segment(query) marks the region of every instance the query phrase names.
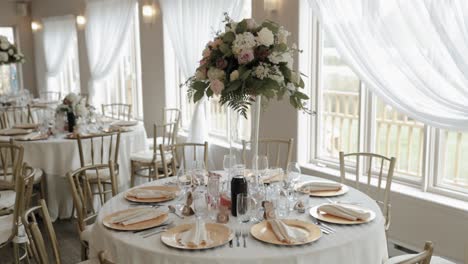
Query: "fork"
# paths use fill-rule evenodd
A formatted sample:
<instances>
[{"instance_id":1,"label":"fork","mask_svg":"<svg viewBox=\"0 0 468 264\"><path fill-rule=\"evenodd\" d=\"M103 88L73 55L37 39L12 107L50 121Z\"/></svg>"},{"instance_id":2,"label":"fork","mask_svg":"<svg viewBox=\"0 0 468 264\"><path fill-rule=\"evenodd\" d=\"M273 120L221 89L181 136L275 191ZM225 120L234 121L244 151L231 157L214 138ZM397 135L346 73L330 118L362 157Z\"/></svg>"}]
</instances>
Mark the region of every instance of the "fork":
<instances>
[{"instance_id":1,"label":"fork","mask_svg":"<svg viewBox=\"0 0 468 264\"><path fill-rule=\"evenodd\" d=\"M326 234L330 234L335 232L335 230L324 224L317 219L315 217L311 216L312 220L313 223L321 227L319 228Z\"/></svg>"},{"instance_id":2,"label":"fork","mask_svg":"<svg viewBox=\"0 0 468 264\"><path fill-rule=\"evenodd\" d=\"M235 233L236 239L236 243L237 247L240 247L240 240L241 232L240 230L236 230Z\"/></svg>"},{"instance_id":3,"label":"fork","mask_svg":"<svg viewBox=\"0 0 468 264\"><path fill-rule=\"evenodd\" d=\"M245 227L242 231L243 245L244 249L245 248L247 247L246 242L246 238L248 237L248 233L246 228Z\"/></svg>"},{"instance_id":4,"label":"fork","mask_svg":"<svg viewBox=\"0 0 468 264\"><path fill-rule=\"evenodd\" d=\"M158 230L148 234L142 236L143 238L147 238L152 236L163 232L167 230L168 228L169 227L164 227L160 229L158 229Z\"/></svg>"}]
</instances>

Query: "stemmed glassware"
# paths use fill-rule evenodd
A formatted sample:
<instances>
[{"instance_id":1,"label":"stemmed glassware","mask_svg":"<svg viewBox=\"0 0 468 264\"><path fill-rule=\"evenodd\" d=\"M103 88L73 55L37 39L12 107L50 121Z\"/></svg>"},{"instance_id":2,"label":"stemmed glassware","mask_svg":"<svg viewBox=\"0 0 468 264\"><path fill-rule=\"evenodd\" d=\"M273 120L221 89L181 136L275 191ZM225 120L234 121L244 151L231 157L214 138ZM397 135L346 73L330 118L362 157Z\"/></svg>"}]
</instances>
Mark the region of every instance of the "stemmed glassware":
<instances>
[{"instance_id":1,"label":"stemmed glassware","mask_svg":"<svg viewBox=\"0 0 468 264\"><path fill-rule=\"evenodd\" d=\"M204 161L198 160L196 160L192 162L192 184L195 186L199 187L203 187L206 185L205 178L207 174Z\"/></svg>"},{"instance_id":2,"label":"stemmed glassware","mask_svg":"<svg viewBox=\"0 0 468 264\"><path fill-rule=\"evenodd\" d=\"M301 170L299 164L296 162L289 162L287 166L286 172L287 174L287 178L290 182L293 188L299 182L301 174Z\"/></svg>"},{"instance_id":3,"label":"stemmed glassware","mask_svg":"<svg viewBox=\"0 0 468 264\"><path fill-rule=\"evenodd\" d=\"M200 220L206 218L206 217L208 214L209 210L208 205L209 200L208 199L208 194L203 192L201 192L194 195L193 206L193 208L195 212L196 217Z\"/></svg>"},{"instance_id":4,"label":"stemmed glassware","mask_svg":"<svg viewBox=\"0 0 468 264\"><path fill-rule=\"evenodd\" d=\"M239 224L246 223L250 221L251 216L252 202L250 196L242 193L237 195L236 207L237 209L237 217Z\"/></svg>"}]
</instances>

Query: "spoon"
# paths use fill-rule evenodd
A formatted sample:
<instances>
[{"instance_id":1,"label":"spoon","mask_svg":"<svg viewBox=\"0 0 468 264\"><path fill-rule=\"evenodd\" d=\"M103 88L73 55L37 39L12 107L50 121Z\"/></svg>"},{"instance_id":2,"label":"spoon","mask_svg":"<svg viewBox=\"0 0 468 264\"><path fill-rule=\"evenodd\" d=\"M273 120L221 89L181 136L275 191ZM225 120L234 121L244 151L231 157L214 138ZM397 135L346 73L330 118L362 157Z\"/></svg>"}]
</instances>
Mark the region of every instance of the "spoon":
<instances>
[{"instance_id":1,"label":"spoon","mask_svg":"<svg viewBox=\"0 0 468 264\"><path fill-rule=\"evenodd\" d=\"M171 213L172 213L178 217L182 219L184 219L184 217L179 215L180 214L177 214L175 207L171 205L168 205L169 211Z\"/></svg>"}]
</instances>

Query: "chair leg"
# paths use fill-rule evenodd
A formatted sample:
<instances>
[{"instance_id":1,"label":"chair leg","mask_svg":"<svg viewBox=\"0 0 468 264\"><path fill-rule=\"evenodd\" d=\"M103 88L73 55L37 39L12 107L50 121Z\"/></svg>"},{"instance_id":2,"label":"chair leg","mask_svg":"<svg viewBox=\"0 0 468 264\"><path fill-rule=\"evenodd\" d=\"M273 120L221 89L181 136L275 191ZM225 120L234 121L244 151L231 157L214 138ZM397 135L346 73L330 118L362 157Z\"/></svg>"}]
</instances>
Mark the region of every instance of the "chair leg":
<instances>
[{"instance_id":1,"label":"chair leg","mask_svg":"<svg viewBox=\"0 0 468 264\"><path fill-rule=\"evenodd\" d=\"M83 243L85 242L81 242L81 261L86 261L88 258L87 249L87 245L86 247Z\"/></svg>"},{"instance_id":2,"label":"chair leg","mask_svg":"<svg viewBox=\"0 0 468 264\"><path fill-rule=\"evenodd\" d=\"M41 198L45 200L47 203L46 188L46 184L45 173L44 171L41 179L40 188Z\"/></svg>"}]
</instances>

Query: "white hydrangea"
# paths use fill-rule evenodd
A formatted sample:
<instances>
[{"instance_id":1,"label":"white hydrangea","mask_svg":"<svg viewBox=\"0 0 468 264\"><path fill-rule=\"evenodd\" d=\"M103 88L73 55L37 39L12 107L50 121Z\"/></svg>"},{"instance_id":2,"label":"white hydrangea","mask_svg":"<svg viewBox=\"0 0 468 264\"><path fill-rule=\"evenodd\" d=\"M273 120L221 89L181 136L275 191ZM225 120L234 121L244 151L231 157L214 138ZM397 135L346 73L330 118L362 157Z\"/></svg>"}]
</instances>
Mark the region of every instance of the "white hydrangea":
<instances>
[{"instance_id":1,"label":"white hydrangea","mask_svg":"<svg viewBox=\"0 0 468 264\"><path fill-rule=\"evenodd\" d=\"M264 27L257 33L257 37L256 39L260 44L268 47L269 46L273 44L274 44L274 36L272 32L268 28Z\"/></svg>"},{"instance_id":2,"label":"white hydrangea","mask_svg":"<svg viewBox=\"0 0 468 264\"><path fill-rule=\"evenodd\" d=\"M0 44L0 48L5 51L8 49L9 49L10 45L8 41L2 41Z\"/></svg>"},{"instance_id":3,"label":"white hydrangea","mask_svg":"<svg viewBox=\"0 0 468 264\"><path fill-rule=\"evenodd\" d=\"M8 54L5 52L0 52L0 62L7 62L8 60Z\"/></svg>"},{"instance_id":4,"label":"white hydrangea","mask_svg":"<svg viewBox=\"0 0 468 264\"><path fill-rule=\"evenodd\" d=\"M292 68L293 60L292 54L289 52L275 52L277 51L273 52L268 56L269 61L274 64L278 64L282 62L285 62L289 68Z\"/></svg>"},{"instance_id":5,"label":"white hydrangea","mask_svg":"<svg viewBox=\"0 0 468 264\"><path fill-rule=\"evenodd\" d=\"M70 93L64 98L68 101L73 105L77 104L78 102L79 104L80 98L77 94L73 93Z\"/></svg>"},{"instance_id":6,"label":"white hydrangea","mask_svg":"<svg viewBox=\"0 0 468 264\"><path fill-rule=\"evenodd\" d=\"M251 49L256 46L256 42L255 37L252 33L248 32L245 32L241 34L237 34L234 41L233 42L233 53L237 55L238 54L243 50L246 50Z\"/></svg>"},{"instance_id":7,"label":"white hydrangea","mask_svg":"<svg viewBox=\"0 0 468 264\"><path fill-rule=\"evenodd\" d=\"M269 69L266 63L261 63L256 67L255 68L253 72L253 75L259 79L263 80L263 79L268 77L269 73Z\"/></svg>"},{"instance_id":8,"label":"white hydrangea","mask_svg":"<svg viewBox=\"0 0 468 264\"><path fill-rule=\"evenodd\" d=\"M218 69L214 67L210 67L210 68L207 73L208 78L211 80L223 80L225 77L225 72L222 70Z\"/></svg>"},{"instance_id":9,"label":"white hydrangea","mask_svg":"<svg viewBox=\"0 0 468 264\"><path fill-rule=\"evenodd\" d=\"M14 54L14 50L13 49L9 49L8 52L9 55L13 55Z\"/></svg>"},{"instance_id":10,"label":"white hydrangea","mask_svg":"<svg viewBox=\"0 0 468 264\"><path fill-rule=\"evenodd\" d=\"M277 39L279 44L285 44L287 43L287 39L288 37L291 33L283 28L282 26L279 30L277 35L278 37Z\"/></svg>"}]
</instances>

